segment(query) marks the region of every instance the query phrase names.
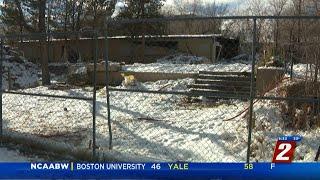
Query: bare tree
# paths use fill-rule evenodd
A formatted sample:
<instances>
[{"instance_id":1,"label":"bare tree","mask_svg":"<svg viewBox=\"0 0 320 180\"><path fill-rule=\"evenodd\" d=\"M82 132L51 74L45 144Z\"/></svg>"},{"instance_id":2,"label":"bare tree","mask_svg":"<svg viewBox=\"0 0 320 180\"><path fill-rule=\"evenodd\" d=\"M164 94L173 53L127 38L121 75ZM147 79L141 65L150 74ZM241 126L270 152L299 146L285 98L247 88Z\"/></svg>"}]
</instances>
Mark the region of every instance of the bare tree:
<instances>
[{"instance_id":1,"label":"bare tree","mask_svg":"<svg viewBox=\"0 0 320 180\"><path fill-rule=\"evenodd\" d=\"M76 31L79 31L81 28L81 17L83 12L84 0L81 0L75 3L77 3L77 13L78 11L77 15L76 26Z\"/></svg>"},{"instance_id":2,"label":"bare tree","mask_svg":"<svg viewBox=\"0 0 320 180\"><path fill-rule=\"evenodd\" d=\"M214 2L216 1L210 2L199 0L186 1L182 0L175 0L174 2L174 6L175 6L177 10L177 14L180 16L222 16L227 14L228 10L228 6L225 4L221 4ZM192 34L199 34L216 33L220 33L221 31L222 20L208 20L206 21L186 21L179 23L175 23L174 26L181 26L180 30L182 30L183 31L178 33Z\"/></svg>"},{"instance_id":3,"label":"bare tree","mask_svg":"<svg viewBox=\"0 0 320 180\"><path fill-rule=\"evenodd\" d=\"M286 5L287 5L288 1L289 0L269 0L270 9L271 9L273 15L278 16L282 15L282 14L284 10Z\"/></svg>"},{"instance_id":4,"label":"bare tree","mask_svg":"<svg viewBox=\"0 0 320 180\"><path fill-rule=\"evenodd\" d=\"M319 15L320 10L319 3L320 5L320 1L318 0L312 0L312 3L315 9L316 15Z\"/></svg>"},{"instance_id":5,"label":"bare tree","mask_svg":"<svg viewBox=\"0 0 320 180\"><path fill-rule=\"evenodd\" d=\"M180 15L195 15L200 11L200 7L202 3L202 1L200 0L193 0L189 1L181 0L174 0L174 6L175 6L177 10Z\"/></svg>"},{"instance_id":6,"label":"bare tree","mask_svg":"<svg viewBox=\"0 0 320 180\"><path fill-rule=\"evenodd\" d=\"M277 16L283 15L282 14L283 12L288 0L269 0L269 3L272 15ZM276 19L274 30L274 53L277 54L279 53L279 49L278 51L279 45L279 38L280 34L279 27L279 19Z\"/></svg>"},{"instance_id":7,"label":"bare tree","mask_svg":"<svg viewBox=\"0 0 320 180\"><path fill-rule=\"evenodd\" d=\"M270 14L268 12L267 4L262 1L258 0L247 0L246 3L247 8L243 10L245 11L247 15L262 16ZM268 36L269 34L268 30L269 32L270 27L269 23L265 20L263 19L261 19L257 21L257 42L266 41L270 38ZM252 27L252 22L250 21L247 22L250 23L247 27Z\"/></svg>"},{"instance_id":8,"label":"bare tree","mask_svg":"<svg viewBox=\"0 0 320 180\"><path fill-rule=\"evenodd\" d=\"M247 15L259 16L263 16L268 14L267 5L266 3L260 0L246 0L245 3L247 8L244 9L244 11L245 11Z\"/></svg>"}]
</instances>

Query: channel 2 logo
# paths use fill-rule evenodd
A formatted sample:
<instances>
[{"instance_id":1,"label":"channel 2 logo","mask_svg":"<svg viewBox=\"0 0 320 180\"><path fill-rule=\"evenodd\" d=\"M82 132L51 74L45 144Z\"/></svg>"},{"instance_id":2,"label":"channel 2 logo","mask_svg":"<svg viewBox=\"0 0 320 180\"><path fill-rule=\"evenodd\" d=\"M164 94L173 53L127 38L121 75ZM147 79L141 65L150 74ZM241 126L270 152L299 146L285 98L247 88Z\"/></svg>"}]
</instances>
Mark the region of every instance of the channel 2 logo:
<instances>
[{"instance_id":1,"label":"channel 2 logo","mask_svg":"<svg viewBox=\"0 0 320 180\"><path fill-rule=\"evenodd\" d=\"M298 142L302 140L302 137L300 136L281 136L283 137L279 137L276 143L275 150L274 148L274 153L272 161L274 163L291 163L294 157L294 154L297 143Z\"/></svg>"}]
</instances>

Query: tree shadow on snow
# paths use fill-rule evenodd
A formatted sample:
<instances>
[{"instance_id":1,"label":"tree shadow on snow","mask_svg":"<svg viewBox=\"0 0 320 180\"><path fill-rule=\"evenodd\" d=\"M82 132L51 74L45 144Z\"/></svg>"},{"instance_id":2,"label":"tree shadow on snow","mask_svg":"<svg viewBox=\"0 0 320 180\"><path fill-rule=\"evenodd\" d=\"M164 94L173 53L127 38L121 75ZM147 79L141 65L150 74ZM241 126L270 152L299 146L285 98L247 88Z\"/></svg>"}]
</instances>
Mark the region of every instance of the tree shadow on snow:
<instances>
[{"instance_id":1,"label":"tree shadow on snow","mask_svg":"<svg viewBox=\"0 0 320 180\"><path fill-rule=\"evenodd\" d=\"M179 160L177 154L181 154L181 160L192 159L197 159L196 155L191 151L183 149L179 149L165 146L162 142L153 142L142 137L135 131L128 128L124 123L119 121L122 121L118 119L116 120L112 120L112 123L119 127L122 131L122 132L126 133L129 138L128 143L130 144L130 148L136 149L146 148L151 153L159 157L168 157L172 159L170 160ZM223 148L227 155L234 157L238 160L244 160L239 154L240 152L236 153L230 150L230 147L225 146L222 140L227 140L219 135L210 133L200 132L196 132L192 130L181 127L173 126L169 124L164 121L148 121L149 123L153 123L156 127L162 128L181 133L188 135L196 135L200 137L199 142L203 139L208 138L213 142ZM124 109L110 104L111 111L111 115L113 110L119 111L131 115L135 117L145 117L145 114L127 109ZM107 104L102 102L98 102L97 109L97 113L107 119L108 118L99 112L102 108L102 106L106 107ZM234 138L231 134L227 139L228 141L232 141ZM207 149L213 154L215 153L215 149ZM190 149L194 149L198 147L190 147ZM140 123L134 121L131 123ZM114 141L118 141L115 138ZM161 136L161 134L158 135ZM145 154L142 155L145 156ZM173 159L172 158L177 158Z\"/></svg>"}]
</instances>

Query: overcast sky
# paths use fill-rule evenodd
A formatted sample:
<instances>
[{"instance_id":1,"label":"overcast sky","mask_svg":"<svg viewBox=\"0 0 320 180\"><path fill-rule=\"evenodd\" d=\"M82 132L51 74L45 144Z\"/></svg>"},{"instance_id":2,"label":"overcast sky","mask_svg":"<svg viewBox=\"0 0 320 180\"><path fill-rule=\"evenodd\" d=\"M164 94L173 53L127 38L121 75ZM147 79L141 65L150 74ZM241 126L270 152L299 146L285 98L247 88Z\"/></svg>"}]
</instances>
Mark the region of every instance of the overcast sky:
<instances>
[{"instance_id":1,"label":"overcast sky","mask_svg":"<svg viewBox=\"0 0 320 180\"><path fill-rule=\"evenodd\" d=\"M224 3L229 3L232 2L230 3L235 2L240 2L240 0L216 0L216 2L221 3L221 2ZM167 0L168 5L169 4L173 2L173 0ZM210 2L214 1L212 0L206 0L204 1ZM0 0L0 2L3 2L3 0ZM189 0L185 0L187 1Z\"/></svg>"},{"instance_id":2,"label":"overcast sky","mask_svg":"<svg viewBox=\"0 0 320 180\"><path fill-rule=\"evenodd\" d=\"M239 3L243 1L240 0L215 0L217 3L221 3L232 4L232 5L241 4ZM175 0L167 0L166 4L170 5L174 3L172 2ZM203 0L209 2L213 2L214 0ZM0 0L0 3L4 2L2 1L4 0ZM187 1L189 0L184 0Z\"/></svg>"},{"instance_id":3,"label":"overcast sky","mask_svg":"<svg viewBox=\"0 0 320 180\"><path fill-rule=\"evenodd\" d=\"M244 0L215 0L216 3L222 3L227 4L231 7L239 7ZM166 0L166 5L172 5L174 0ZM214 0L202 0L205 2L214 2ZM3 0L0 0L0 4L2 4ZM184 1L188 1L190 0L186 0Z\"/></svg>"},{"instance_id":4,"label":"overcast sky","mask_svg":"<svg viewBox=\"0 0 320 180\"><path fill-rule=\"evenodd\" d=\"M214 0L218 3L227 3L240 2L239 0ZM173 2L175 0L167 0L167 4L168 2L169 4ZM213 0L203 0L209 2L213 2ZM187 1L189 0L185 0Z\"/></svg>"}]
</instances>

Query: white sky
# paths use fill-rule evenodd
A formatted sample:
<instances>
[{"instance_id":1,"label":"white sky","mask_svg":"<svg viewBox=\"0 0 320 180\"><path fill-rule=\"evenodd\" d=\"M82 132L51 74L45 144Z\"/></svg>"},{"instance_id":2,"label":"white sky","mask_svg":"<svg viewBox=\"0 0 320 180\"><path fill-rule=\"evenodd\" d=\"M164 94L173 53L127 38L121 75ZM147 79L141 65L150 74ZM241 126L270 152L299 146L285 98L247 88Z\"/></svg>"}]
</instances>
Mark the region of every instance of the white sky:
<instances>
[{"instance_id":1,"label":"white sky","mask_svg":"<svg viewBox=\"0 0 320 180\"><path fill-rule=\"evenodd\" d=\"M241 7L245 1L246 0L201 0L204 2L214 2L214 1L218 4L229 4L227 5L231 8L241 8ZM166 0L164 8L166 7L170 7L170 6L172 7L174 0ZM187 2L188 1L193 1L191 0L183 0Z\"/></svg>"}]
</instances>

